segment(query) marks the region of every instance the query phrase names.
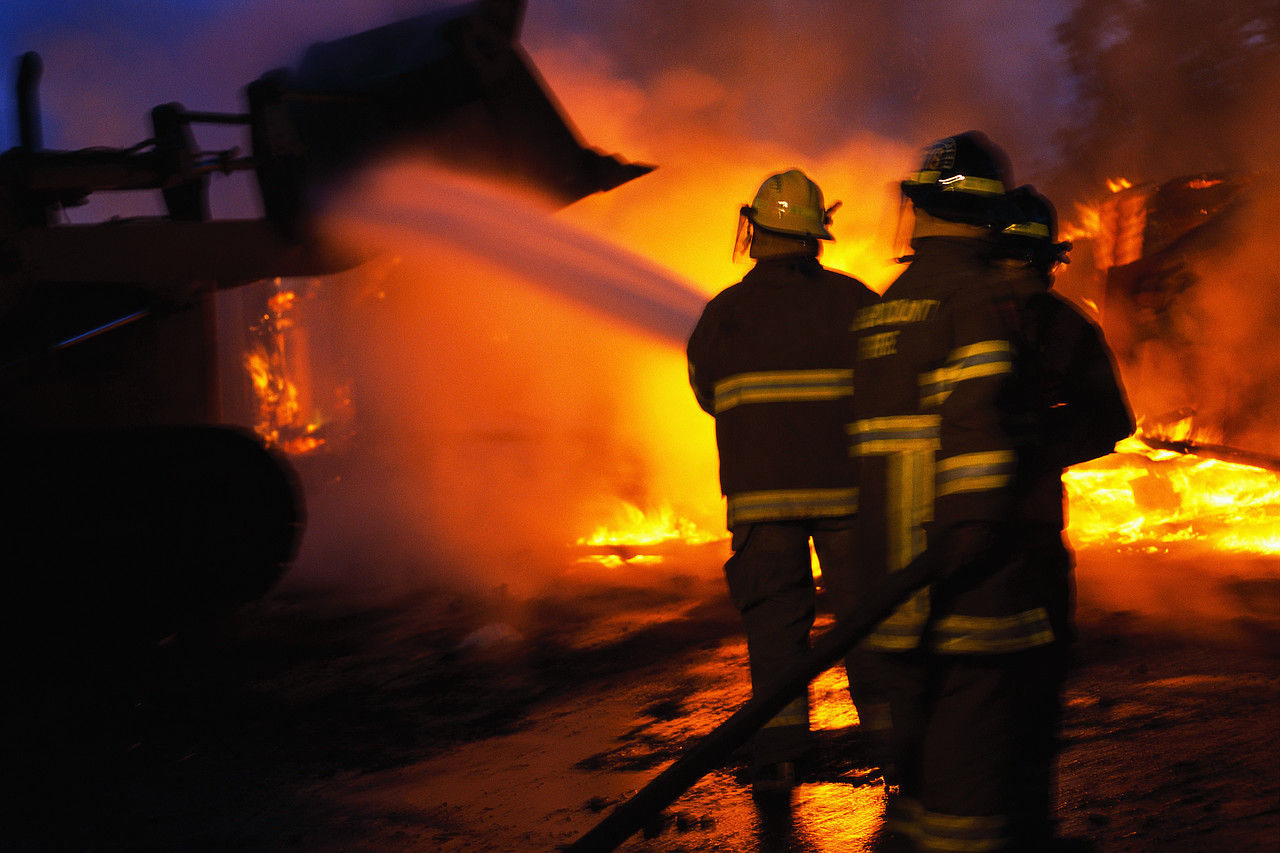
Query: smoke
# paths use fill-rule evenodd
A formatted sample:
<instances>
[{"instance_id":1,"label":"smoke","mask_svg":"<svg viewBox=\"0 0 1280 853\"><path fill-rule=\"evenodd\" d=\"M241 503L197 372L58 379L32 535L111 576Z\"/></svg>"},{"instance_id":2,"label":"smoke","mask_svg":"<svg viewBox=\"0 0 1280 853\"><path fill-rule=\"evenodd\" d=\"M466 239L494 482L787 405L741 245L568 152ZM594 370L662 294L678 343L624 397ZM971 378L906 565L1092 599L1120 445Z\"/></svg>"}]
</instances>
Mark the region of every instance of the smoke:
<instances>
[{"instance_id":1,"label":"smoke","mask_svg":"<svg viewBox=\"0 0 1280 853\"><path fill-rule=\"evenodd\" d=\"M989 3L962 7L924 3L873 2L852 4L829 0L796 5L765 0L680 2L661 0L601 7L583 0L532 6L524 40L559 91L567 82L553 72L550 55L560 50L571 56L586 51L607 57L612 73L650 93L662 92L664 80L697 77L713 81L720 92L713 101L699 104L700 120L722 139L769 141L819 159L858 135L869 134L920 146L935 137L973 126L982 128L1022 155L1041 149L1037 138L1068 90L1051 30L1063 14L1064 4ZM992 48L1016 42L1020 51ZM679 147L681 136L666 147Z\"/></svg>"},{"instance_id":2,"label":"smoke","mask_svg":"<svg viewBox=\"0 0 1280 853\"><path fill-rule=\"evenodd\" d=\"M1273 559L1243 555L1224 556L1209 549L1177 548L1154 553L1115 553L1104 550L1083 555L1076 570L1080 602L1079 619L1086 626L1179 637L1187 641L1250 645L1270 653L1280 624L1280 585Z\"/></svg>"},{"instance_id":3,"label":"smoke","mask_svg":"<svg viewBox=\"0 0 1280 853\"><path fill-rule=\"evenodd\" d=\"M1274 238L1274 224L1280 214L1279 184L1272 180L1261 185L1232 223L1233 231L1224 250L1194 259L1191 271L1198 281L1179 310L1179 321L1191 330L1196 362L1196 399L1204 400L1208 423L1220 423L1225 443L1280 457L1280 403L1275 394L1280 374L1280 348L1275 347L1275 330L1280 327L1280 248Z\"/></svg>"},{"instance_id":4,"label":"smoke","mask_svg":"<svg viewBox=\"0 0 1280 853\"><path fill-rule=\"evenodd\" d=\"M343 353L354 377L358 437L343 450L341 481L313 489L317 513L302 562L305 571L329 575L353 572L394 585L427 580L529 591L564 571L574 542L617 514L624 501L647 510L675 499L704 526L722 522L711 420L697 408L687 384L682 348L705 299L668 270L558 220L538 201L416 163L397 163L370 171L367 180L333 203L326 225L336 239L382 259L334 284L327 309L339 315Z\"/></svg>"},{"instance_id":5,"label":"smoke","mask_svg":"<svg viewBox=\"0 0 1280 853\"><path fill-rule=\"evenodd\" d=\"M738 208L770 172L801 167L822 186L828 203L842 201L823 260L882 289L891 280L897 181L930 139L979 128L1009 150L1018 180L1042 186L1068 220L1076 202L1096 202L1106 177L1161 180L1189 170L1264 165L1276 134L1276 30L1262 18L1272 3L972 2L665 0L608 4L584 0L528 0L522 43L587 144L659 167L651 174L551 215L474 188L453 189L488 212L465 220L438 195L442 177L402 173L402 193L382 187L336 211L344 228L400 258L334 287L332 310L347 322L341 342L316 342L344 352L355 376L361 423L383 439L358 469L313 502L307 554L356 572L379 562L390 575L427 552L439 573L495 580L541 571L547 549L564 545L609 513L600 496L641 504L679 498L704 521L718 512L711 421L693 406L677 341L699 293L704 299L743 275L730 259ZM46 66L41 92L48 147L131 146L147 136L146 115L154 105L177 100L192 110L241 111L244 85L274 67L296 64L306 46L454 3L412 0L20 0L7 4L0 39L9 56L39 50ZM1276 314L1243 251L1221 260L1228 284L1197 306L1225 332L1210 376L1235 375L1245 362L1275 369L1256 337ZM214 215L257 216L257 198L245 180L214 178ZM76 221L135 210L132 196L101 194L89 209L70 212ZM197 140L207 149L247 145L241 135L201 127ZM1270 245L1259 235L1240 237L1250 253ZM6 110L0 132L18 139Z\"/></svg>"},{"instance_id":6,"label":"smoke","mask_svg":"<svg viewBox=\"0 0 1280 853\"><path fill-rule=\"evenodd\" d=\"M1078 95L1071 121L1059 132L1064 175L1098 188L1106 178L1124 177L1135 183L1166 180L1181 174L1217 170L1252 170L1275 167L1270 142L1280 128L1280 118L1270 106L1280 91L1280 15L1273 0L1246 0L1225 4L1194 0L1163 2L1108 3L1103 0L1079 0L1071 16L1060 26L1059 35L1073 77L1078 81Z\"/></svg>"}]
</instances>

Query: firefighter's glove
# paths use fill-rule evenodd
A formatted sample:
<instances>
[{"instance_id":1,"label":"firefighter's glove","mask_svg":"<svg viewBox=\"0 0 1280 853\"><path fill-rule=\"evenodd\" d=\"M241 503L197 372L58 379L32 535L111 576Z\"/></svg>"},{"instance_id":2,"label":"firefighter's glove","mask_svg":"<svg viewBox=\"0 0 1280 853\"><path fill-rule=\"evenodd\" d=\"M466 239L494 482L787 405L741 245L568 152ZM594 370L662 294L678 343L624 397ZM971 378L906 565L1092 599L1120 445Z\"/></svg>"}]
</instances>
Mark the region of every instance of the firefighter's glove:
<instances>
[{"instance_id":1,"label":"firefighter's glove","mask_svg":"<svg viewBox=\"0 0 1280 853\"><path fill-rule=\"evenodd\" d=\"M993 557L998 539L998 526L992 522L973 521L960 523L950 528L939 543L942 553L939 575L940 579L951 579L968 574L982 566L989 564Z\"/></svg>"}]
</instances>

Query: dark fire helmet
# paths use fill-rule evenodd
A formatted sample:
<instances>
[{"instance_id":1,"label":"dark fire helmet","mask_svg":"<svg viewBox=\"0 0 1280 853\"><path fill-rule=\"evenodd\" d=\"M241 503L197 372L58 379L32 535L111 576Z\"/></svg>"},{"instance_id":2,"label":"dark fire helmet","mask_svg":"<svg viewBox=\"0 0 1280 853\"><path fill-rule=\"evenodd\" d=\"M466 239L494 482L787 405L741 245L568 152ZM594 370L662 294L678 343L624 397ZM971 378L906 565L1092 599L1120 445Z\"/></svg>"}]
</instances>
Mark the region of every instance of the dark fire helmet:
<instances>
[{"instance_id":1,"label":"dark fire helmet","mask_svg":"<svg viewBox=\"0 0 1280 853\"><path fill-rule=\"evenodd\" d=\"M910 174L901 184L902 192L916 207L944 220L989 226L1003 226L1014 219L1017 215L1006 197L1007 189L1012 182L1012 168L1005 152L980 131L968 131L935 141L925 148L923 161L919 170Z\"/></svg>"}]
</instances>

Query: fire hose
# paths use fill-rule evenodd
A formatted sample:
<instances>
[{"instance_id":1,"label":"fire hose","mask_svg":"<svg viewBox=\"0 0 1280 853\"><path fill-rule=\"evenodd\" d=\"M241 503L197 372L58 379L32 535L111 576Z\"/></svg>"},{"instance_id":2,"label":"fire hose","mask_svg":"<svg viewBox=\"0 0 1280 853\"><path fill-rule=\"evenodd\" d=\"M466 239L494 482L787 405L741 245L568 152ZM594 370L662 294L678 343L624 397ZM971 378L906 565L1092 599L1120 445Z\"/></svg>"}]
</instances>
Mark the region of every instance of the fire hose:
<instances>
[{"instance_id":1,"label":"fire hose","mask_svg":"<svg viewBox=\"0 0 1280 853\"><path fill-rule=\"evenodd\" d=\"M902 569L894 573L858 607L817 639L799 667L757 693L732 715L697 742L683 751L679 758L572 844L559 848L566 853L607 853L615 849L740 746L805 688L817 676L840 660L911 594L931 581L939 570L943 551L938 547L928 549Z\"/></svg>"}]
</instances>

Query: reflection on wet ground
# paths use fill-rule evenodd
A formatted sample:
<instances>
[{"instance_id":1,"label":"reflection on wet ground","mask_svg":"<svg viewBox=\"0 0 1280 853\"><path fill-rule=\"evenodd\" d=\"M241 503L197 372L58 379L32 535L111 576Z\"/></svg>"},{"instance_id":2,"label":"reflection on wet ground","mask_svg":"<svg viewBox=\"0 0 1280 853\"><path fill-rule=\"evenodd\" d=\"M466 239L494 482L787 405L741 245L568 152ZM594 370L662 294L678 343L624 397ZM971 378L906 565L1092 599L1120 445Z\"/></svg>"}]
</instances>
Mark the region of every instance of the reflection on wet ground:
<instances>
[{"instance_id":1,"label":"reflection on wet ground","mask_svg":"<svg viewBox=\"0 0 1280 853\"><path fill-rule=\"evenodd\" d=\"M548 851L575 841L613 808L655 777L672 760L748 700L745 644L734 631L698 644L687 653L601 682L586 681L561 701L544 704L521 722L517 731L475 739L413 765L363 777L330 790L337 811L387 810L418 814L420 823L435 829L423 839L437 853ZM650 853L757 850L761 853L869 851L883 815L883 789L873 770L860 758L856 713L848 697L843 670L836 669L821 676L812 687L817 754L806 780L789 795L753 798L748 777L746 748L738 750L726 765L707 774L618 850ZM630 628L690 617L673 607L666 621L651 612Z\"/></svg>"},{"instance_id":2,"label":"reflection on wet ground","mask_svg":"<svg viewBox=\"0 0 1280 853\"><path fill-rule=\"evenodd\" d=\"M643 585L575 583L529 599L423 590L371 602L341 590L285 588L246 610L210 644L168 643L140 668L102 670L114 690L70 704L66 669L50 670L50 682L13 693L5 768L20 790L4 803L0 848L7 853L156 850L189 853L400 853L549 853L578 839L749 698L740 618L727 601L720 578L706 574L648 579ZM1084 611L1079 666L1069 685L1061 797L1064 830L1097 839L1107 853L1272 852L1280 835L1280 727L1275 724L1280 701L1279 614L1270 598L1212 624L1232 631L1170 634L1167 621L1096 604ZM737 751L617 849L622 853L808 853L873 850L883 811L882 790L866 755L839 667L813 683L816 758L799 787L780 804L752 799L746 748Z\"/></svg>"}]
</instances>

